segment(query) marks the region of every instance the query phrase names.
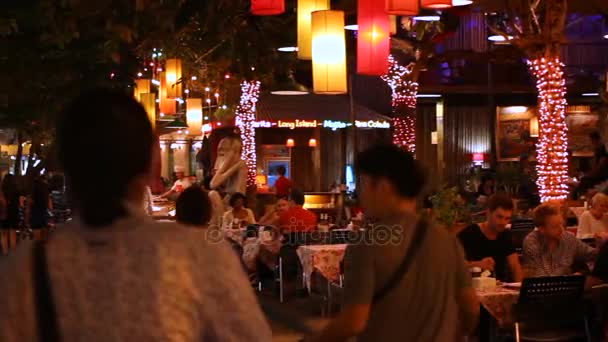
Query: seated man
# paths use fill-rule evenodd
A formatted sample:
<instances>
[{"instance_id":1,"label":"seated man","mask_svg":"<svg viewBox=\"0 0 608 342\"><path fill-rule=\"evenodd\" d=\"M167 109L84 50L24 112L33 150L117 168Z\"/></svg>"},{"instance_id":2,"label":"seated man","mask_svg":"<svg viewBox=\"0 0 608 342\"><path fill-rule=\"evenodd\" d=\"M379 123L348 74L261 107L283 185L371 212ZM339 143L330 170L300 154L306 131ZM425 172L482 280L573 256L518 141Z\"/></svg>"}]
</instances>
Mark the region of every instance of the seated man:
<instances>
[{"instance_id":1,"label":"seated man","mask_svg":"<svg viewBox=\"0 0 608 342\"><path fill-rule=\"evenodd\" d=\"M496 278L502 281L508 281L507 266L510 271L512 280L518 282L523 279L523 274L519 258L515 250L510 233L506 228L510 222L514 207L513 201L507 195L501 194L495 194L488 199L487 206L487 220L479 224L474 224L461 231L458 236L464 248L469 267L479 267L483 270L487 270L491 271L495 274Z\"/></svg>"},{"instance_id":2,"label":"seated man","mask_svg":"<svg viewBox=\"0 0 608 342\"><path fill-rule=\"evenodd\" d=\"M162 198L166 198L170 200L176 200L179 195L186 189L190 187L192 184L191 180L187 177L185 177L185 171L184 167L180 166L176 166L174 169L176 177L176 180L170 190L160 196Z\"/></svg>"},{"instance_id":3,"label":"seated man","mask_svg":"<svg viewBox=\"0 0 608 342\"><path fill-rule=\"evenodd\" d=\"M523 258L527 277L560 276L574 274L574 266L577 261L587 261L593 258L594 253L594 249L576 238L574 235L564 230L564 220L560 211L559 207L549 204L544 204L534 209L534 222L537 229L532 232L524 239L523 248Z\"/></svg>"},{"instance_id":4,"label":"seated man","mask_svg":"<svg viewBox=\"0 0 608 342\"><path fill-rule=\"evenodd\" d=\"M298 190L292 190L290 196L290 208L288 209L280 215L278 223L280 229L283 234L294 232L302 232L315 230L317 226L317 216L312 212L303 208L305 198L303 193Z\"/></svg>"}]
</instances>

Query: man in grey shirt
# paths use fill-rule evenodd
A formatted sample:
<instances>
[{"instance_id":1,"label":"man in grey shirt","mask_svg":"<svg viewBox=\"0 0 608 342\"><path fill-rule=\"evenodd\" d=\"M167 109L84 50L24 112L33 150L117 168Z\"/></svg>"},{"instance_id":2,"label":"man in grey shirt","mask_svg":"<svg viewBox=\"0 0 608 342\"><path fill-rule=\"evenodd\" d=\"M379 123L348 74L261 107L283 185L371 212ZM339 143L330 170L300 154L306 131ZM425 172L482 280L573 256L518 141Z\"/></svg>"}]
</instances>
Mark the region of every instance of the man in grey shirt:
<instances>
[{"instance_id":1,"label":"man in grey shirt","mask_svg":"<svg viewBox=\"0 0 608 342\"><path fill-rule=\"evenodd\" d=\"M416 207L416 200L425 183L425 175L411 155L395 146L379 145L360 154L357 161L357 171L361 178L361 200L366 214L378 218L381 223L368 230L361 241L348 247L345 258L345 302L341 313L321 332L306 341L343 341L355 336L361 341L453 341L475 328L478 320L479 306L461 248L456 239L443 229L430 224L417 224L420 220ZM411 262L408 270L380 300L374 300L374 296L386 285L402 263L417 229L428 229Z\"/></svg>"}]
</instances>

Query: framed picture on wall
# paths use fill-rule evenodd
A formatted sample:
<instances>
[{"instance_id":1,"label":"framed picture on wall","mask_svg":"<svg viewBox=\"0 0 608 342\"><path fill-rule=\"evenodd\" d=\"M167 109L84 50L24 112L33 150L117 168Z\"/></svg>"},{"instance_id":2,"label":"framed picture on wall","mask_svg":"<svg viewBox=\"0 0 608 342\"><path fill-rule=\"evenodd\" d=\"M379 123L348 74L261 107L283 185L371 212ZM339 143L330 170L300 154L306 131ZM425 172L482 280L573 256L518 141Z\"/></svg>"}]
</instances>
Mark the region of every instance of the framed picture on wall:
<instances>
[{"instance_id":1,"label":"framed picture on wall","mask_svg":"<svg viewBox=\"0 0 608 342\"><path fill-rule=\"evenodd\" d=\"M531 121L536 115L534 108L522 106L512 106L508 107L497 107L496 134L496 139L497 161L518 161L521 156L525 154L533 159L535 155L535 147L536 139L530 135Z\"/></svg>"},{"instance_id":2,"label":"framed picture on wall","mask_svg":"<svg viewBox=\"0 0 608 342\"><path fill-rule=\"evenodd\" d=\"M566 122L568 129L568 147L572 153L572 156L577 157L593 157L593 149L589 135L592 132L599 128L599 115L591 113L572 113L566 115Z\"/></svg>"}]
</instances>

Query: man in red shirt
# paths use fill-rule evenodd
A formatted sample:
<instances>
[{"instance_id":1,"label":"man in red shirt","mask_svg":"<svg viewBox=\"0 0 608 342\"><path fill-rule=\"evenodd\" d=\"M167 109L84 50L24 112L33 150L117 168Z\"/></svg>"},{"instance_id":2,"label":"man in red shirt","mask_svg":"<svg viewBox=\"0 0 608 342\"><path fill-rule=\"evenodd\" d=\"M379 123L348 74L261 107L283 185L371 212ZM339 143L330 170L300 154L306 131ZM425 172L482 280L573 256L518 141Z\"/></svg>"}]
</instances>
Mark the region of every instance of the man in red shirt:
<instances>
[{"instance_id":1,"label":"man in red shirt","mask_svg":"<svg viewBox=\"0 0 608 342\"><path fill-rule=\"evenodd\" d=\"M291 207L280 215L278 224L282 233L301 232L316 230L317 225L317 216L312 212L303 208L304 200L304 194L298 190L292 190L291 195Z\"/></svg>"},{"instance_id":2,"label":"man in red shirt","mask_svg":"<svg viewBox=\"0 0 608 342\"><path fill-rule=\"evenodd\" d=\"M276 194L277 198L287 198L289 195L292 185L291 181L286 177L285 176L286 172L286 168L283 166L278 166L277 170L279 177L275 182L274 186L276 190Z\"/></svg>"}]
</instances>

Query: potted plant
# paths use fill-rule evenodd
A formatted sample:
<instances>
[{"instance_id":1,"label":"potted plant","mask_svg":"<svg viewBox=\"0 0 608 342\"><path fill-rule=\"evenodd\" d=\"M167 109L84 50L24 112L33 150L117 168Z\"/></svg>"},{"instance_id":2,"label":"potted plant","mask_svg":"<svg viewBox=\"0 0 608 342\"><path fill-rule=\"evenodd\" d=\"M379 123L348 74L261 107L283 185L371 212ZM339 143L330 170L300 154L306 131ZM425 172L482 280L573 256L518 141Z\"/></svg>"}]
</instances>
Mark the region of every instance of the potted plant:
<instances>
[{"instance_id":1,"label":"potted plant","mask_svg":"<svg viewBox=\"0 0 608 342\"><path fill-rule=\"evenodd\" d=\"M467 226L471 221L471 214L466 199L462 198L456 187L445 187L440 191L438 192L430 198L433 206L432 213L434 220L443 225L451 232L456 234Z\"/></svg>"}]
</instances>

